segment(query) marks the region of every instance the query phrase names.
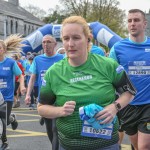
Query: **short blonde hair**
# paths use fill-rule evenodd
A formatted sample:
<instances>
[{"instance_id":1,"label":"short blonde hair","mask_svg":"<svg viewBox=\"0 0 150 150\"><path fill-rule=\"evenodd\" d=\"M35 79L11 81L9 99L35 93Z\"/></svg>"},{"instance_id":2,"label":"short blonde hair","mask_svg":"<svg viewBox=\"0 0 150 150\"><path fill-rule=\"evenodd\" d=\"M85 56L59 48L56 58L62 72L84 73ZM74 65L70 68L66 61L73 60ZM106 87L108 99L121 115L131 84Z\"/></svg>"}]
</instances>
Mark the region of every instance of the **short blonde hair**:
<instances>
[{"instance_id":1,"label":"short blonde hair","mask_svg":"<svg viewBox=\"0 0 150 150\"><path fill-rule=\"evenodd\" d=\"M67 18L62 22L62 32L63 30L63 26L65 26L67 24L71 24L75 23L81 25L83 29L83 34L84 32L85 37L89 38L90 36L90 30L88 24L84 18L80 16L71 16ZM90 50L91 46L90 42L89 41L88 48L88 52Z\"/></svg>"}]
</instances>

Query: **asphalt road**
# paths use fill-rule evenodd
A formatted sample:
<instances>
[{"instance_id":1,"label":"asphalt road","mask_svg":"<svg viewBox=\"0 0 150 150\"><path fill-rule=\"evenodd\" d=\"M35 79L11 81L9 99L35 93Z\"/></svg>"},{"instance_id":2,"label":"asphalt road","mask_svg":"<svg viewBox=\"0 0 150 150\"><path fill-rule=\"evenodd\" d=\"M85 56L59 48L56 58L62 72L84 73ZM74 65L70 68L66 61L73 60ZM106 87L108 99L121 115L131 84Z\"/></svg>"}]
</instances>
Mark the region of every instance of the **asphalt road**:
<instances>
[{"instance_id":1,"label":"asphalt road","mask_svg":"<svg viewBox=\"0 0 150 150\"><path fill-rule=\"evenodd\" d=\"M45 129L45 125L43 126L40 125L39 122L40 117L37 112L37 110L29 110L29 107L24 104L23 99L21 102L21 107L12 109L14 114L15 112L19 124L17 130L12 130L12 129L10 125L7 127L7 131L8 139L10 150L51 150L51 145L48 139ZM130 145L130 143L126 134L122 144L122 150L131 150Z\"/></svg>"},{"instance_id":2,"label":"asphalt road","mask_svg":"<svg viewBox=\"0 0 150 150\"><path fill-rule=\"evenodd\" d=\"M18 108L14 108L12 112L16 114L18 122L18 126L17 130L12 130L11 126L9 125L7 129L8 140L9 144L10 150L51 150L51 145L48 139L45 128L45 125L41 126L39 122L40 117L37 112L37 110L29 110L29 107L24 104L23 100L22 99L21 105L22 106Z\"/></svg>"}]
</instances>

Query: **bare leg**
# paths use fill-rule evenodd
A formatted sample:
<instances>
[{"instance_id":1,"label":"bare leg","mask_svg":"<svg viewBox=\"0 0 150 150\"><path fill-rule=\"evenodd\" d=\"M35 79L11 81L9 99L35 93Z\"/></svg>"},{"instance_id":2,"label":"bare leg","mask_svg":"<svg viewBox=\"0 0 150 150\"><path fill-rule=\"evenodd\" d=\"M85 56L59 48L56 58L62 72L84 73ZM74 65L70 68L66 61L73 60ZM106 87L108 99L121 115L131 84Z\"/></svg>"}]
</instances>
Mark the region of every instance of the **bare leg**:
<instances>
[{"instance_id":1,"label":"bare leg","mask_svg":"<svg viewBox=\"0 0 150 150\"><path fill-rule=\"evenodd\" d=\"M141 150L150 150L150 134L143 133L139 131L138 132L138 149Z\"/></svg>"},{"instance_id":2,"label":"bare leg","mask_svg":"<svg viewBox=\"0 0 150 150\"><path fill-rule=\"evenodd\" d=\"M135 150L138 150L138 134L136 133L135 135L129 136L131 143L133 146Z\"/></svg>"}]
</instances>

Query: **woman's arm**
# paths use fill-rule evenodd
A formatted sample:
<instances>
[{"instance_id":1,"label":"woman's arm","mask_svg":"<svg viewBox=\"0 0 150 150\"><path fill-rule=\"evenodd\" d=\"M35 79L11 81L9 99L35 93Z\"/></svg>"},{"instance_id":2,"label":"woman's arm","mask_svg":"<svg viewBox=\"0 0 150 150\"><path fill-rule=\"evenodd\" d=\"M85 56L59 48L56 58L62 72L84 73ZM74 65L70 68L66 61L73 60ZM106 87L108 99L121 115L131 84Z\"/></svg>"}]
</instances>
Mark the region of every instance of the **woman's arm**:
<instances>
[{"instance_id":1,"label":"woman's arm","mask_svg":"<svg viewBox=\"0 0 150 150\"><path fill-rule=\"evenodd\" d=\"M50 118L54 118L63 117L71 115L74 111L76 103L75 101L67 101L63 106L59 107L51 105L44 104L40 104L40 102L37 107L37 108L39 115L43 116L41 117Z\"/></svg>"}]
</instances>

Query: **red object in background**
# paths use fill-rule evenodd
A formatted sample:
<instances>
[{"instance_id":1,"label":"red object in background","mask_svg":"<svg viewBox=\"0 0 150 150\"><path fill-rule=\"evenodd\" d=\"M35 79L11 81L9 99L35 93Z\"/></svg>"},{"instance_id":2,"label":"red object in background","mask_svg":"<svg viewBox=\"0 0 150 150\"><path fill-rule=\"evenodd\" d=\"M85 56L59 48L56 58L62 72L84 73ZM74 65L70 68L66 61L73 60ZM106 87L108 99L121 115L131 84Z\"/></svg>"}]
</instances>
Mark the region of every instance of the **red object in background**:
<instances>
[{"instance_id":1,"label":"red object in background","mask_svg":"<svg viewBox=\"0 0 150 150\"><path fill-rule=\"evenodd\" d=\"M26 75L24 73L24 69L21 63L19 62L17 62L17 64L21 70L22 71L22 75ZM15 82L18 82L19 76L15 76Z\"/></svg>"}]
</instances>

